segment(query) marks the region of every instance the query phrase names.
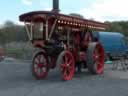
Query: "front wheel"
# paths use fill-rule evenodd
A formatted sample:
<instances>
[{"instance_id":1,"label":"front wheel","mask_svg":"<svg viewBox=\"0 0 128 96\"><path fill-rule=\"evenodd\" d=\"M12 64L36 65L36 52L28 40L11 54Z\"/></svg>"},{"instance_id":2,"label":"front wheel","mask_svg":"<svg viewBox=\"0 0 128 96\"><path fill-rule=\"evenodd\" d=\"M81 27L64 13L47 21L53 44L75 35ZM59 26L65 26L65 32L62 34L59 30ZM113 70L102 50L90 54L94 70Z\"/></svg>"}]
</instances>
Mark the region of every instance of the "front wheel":
<instances>
[{"instance_id":1,"label":"front wheel","mask_svg":"<svg viewBox=\"0 0 128 96\"><path fill-rule=\"evenodd\" d=\"M34 56L32 64L32 72L33 76L37 79L43 79L47 76L48 72L48 68L49 70L48 65L48 59L46 55L47 54L42 51L38 51L40 52L37 52Z\"/></svg>"},{"instance_id":2,"label":"front wheel","mask_svg":"<svg viewBox=\"0 0 128 96\"><path fill-rule=\"evenodd\" d=\"M104 69L104 52L103 48L101 44L97 42L93 43L89 43L89 44L87 52L87 59L86 63L87 61L87 66L89 71L94 74L99 74L103 73Z\"/></svg>"}]
</instances>

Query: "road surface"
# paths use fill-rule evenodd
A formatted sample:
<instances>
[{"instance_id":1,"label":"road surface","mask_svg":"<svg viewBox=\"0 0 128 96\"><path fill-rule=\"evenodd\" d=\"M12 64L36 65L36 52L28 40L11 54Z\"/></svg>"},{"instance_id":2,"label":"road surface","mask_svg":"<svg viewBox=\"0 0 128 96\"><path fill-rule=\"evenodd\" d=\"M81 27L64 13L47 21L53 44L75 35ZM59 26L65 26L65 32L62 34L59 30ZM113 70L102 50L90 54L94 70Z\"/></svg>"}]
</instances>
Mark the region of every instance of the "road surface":
<instances>
[{"instance_id":1,"label":"road surface","mask_svg":"<svg viewBox=\"0 0 128 96\"><path fill-rule=\"evenodd\" d=\"M11 61L13 62L8 62L0 63L0 96L128 96L128 72L118 71L112 71L111 66L112 65L109 65L105 66L105 71L103 75L97 76L92 75L87 72L83 72L80 74L75 74L74 78L72 80L68 81L61 81L61 80L58 73L54 70L49 72L49 73L48 77L44 80L40 80L40 81L34 79L31 74L30 67L30 63L28 62L23 62Z\"/></svg>"}]
</instances>

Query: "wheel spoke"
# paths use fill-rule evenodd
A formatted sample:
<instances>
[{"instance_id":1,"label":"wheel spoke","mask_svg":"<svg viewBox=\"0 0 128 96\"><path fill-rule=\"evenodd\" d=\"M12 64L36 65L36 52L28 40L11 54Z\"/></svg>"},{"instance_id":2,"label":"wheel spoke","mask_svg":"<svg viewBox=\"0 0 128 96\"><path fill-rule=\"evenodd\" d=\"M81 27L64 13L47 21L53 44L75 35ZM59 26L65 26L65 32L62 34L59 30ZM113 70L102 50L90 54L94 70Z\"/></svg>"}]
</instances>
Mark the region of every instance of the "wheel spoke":
<instances>
[{"instance_id":1,"label":"wheel spoke","mask_svg":"<svg viewBox=\"0 0 128 96\"><path fill-rule=\"evenodd\" d=\"M97 49L95 49L94 52L94 60L97 67L98 67L100 63L99 59L100 60L99 54Z\"/></svg>"},{"instance_id":2,"label":"wheel spoke","mask_svg":"<svg viewBox=\"0 0 128 96\"><path fill-rule=\"evenodd\" d=\"M40 63L39 62L38 58L35 58L34 63L36 64Z\"/></svg>"},{"instance_id":3,"label":"wheel spoke","mask_svg":"<svg viewBox=\"0 0 128 96\"><path fill-rule=\"evenodd\" d=\"M67 64L68 64L69 57L66 53L64 56L64 63Z\"/></svg>"},{"instance_id":4,"label":"wheel spoke","mask_svg":"<svg viewBox=\"0 0 128 96\"><path fill-rule=\"evenodd\" d=\"M45 73L47 71L45 67L42 68Z\"/></svg>"},{"instance_id":5,"label":"wheel spoke","mask_svg":"<svg viewBox=\"0 0 128 96\"><path fill-rule=\"evenodd\" d=\"M40 63L43 63L44 62L44 58L42 54L40 57Z\"/></svg>"},{"instance_id":6,"label":"wheel spoke","mask_svg":"<svg viewBox=\"0 0 128 96\"><path fill-rule=\"evenodd\" d=\"M34 68L38 68L38 65L36 64L34 64Z\"/></svg>"},{"instance_id":7,"label":"wheel spoke","mask_svg":"<svg viewBox=\"0 0 128 96\"><path fill-rule=\"evenodd\" d=\"M62 69L63 68L66 68L68 66L65 64L61 64Z\"/></svg>"},{"instance_id":8,"label":"wheel spoke","mask_svg":"<svg viewBox=\"0 0 128 96\"><path fill-rule=\"evenodd\" d=\"M63 70L63 75L66 76L67 76L67 69L65 67Z\"/></svg>"},{"instance_id":9,"label":"wheel spoke","mask_svg":"<svg viewBox=\"0 0 128 96\"><path fill-rule=\"evenodd\" d=\"M38 75L40 75L40 71L41 71L39 67L37 70Z\"/></svg>"},{"instance_id":10,"label":"wheel spoke","mask_svg":"<svg viewBox=\"0 0 128 96\"><path fill-rule=\"evenodd\" d=\"M73 62L71 59L68 64L71 65Z\"/></svg>"},{"instance_id":11,"label":"wheel spoke","mask_svg":"<svg viewBox=\"0 0 128 96\"><path fill-rule=\"evenodd\" d=\"M36 69L35 67L35 72L39 71L38 70L38 66Z\"/></svg>"},{"instance_id":12,"label":"wheel spoke","mask_svg":"<svg viewBox=\"0 0 128 96\"><path fill-rule=\"evenodd\" d=\"M40 63L46 64L46 60L44 56L42 54L40 57Z\"/></svg>"},{"instance_id":13,"label":"wheel spoke","mask_svg":"<svg viewBox=\"0 0 128 96\"><path fill-rule=\"evenodd\" d=\"M63 67L62 71L63 69L64 76L68 76L70 72L70 69L73 69L69 66L65 65L61 66Z\"/></svg>"}]
</instances>

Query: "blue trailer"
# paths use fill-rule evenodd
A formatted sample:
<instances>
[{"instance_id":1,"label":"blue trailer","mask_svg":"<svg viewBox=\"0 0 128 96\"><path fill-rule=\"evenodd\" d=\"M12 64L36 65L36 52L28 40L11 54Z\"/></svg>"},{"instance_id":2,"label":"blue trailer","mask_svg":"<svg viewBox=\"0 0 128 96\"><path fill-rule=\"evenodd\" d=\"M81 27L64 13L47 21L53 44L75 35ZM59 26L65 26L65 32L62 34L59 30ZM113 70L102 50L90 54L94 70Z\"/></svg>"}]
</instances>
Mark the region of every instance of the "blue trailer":
<instances>
[{"instance_id":1,"label":"blue trailer","mask_svg":"<svg viewBox=\"0 0 128 96\"><path fill-rule=\"evenodd\" d=\"M127 52L128 48L128 45L126 44L125 37L124 35L118 32L94 32L92 33L93 35L94 40L98 40L100 43L101 41L101 43L104 48L106 58L112 59L115 58L122 56L125 56L126 58L128 51Z\"/></svg>"}]
</instances>

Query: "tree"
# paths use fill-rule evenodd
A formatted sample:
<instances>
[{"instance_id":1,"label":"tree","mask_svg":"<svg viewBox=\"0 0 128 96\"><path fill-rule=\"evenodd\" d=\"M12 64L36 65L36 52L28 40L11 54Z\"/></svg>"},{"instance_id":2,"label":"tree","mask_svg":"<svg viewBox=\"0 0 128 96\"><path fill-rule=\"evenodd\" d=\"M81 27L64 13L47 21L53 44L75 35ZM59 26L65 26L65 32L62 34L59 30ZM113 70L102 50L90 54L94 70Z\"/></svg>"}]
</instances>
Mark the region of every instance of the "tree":
<instances>
[{"instance_id":1,"label":"tree","mask_svg":"<svg viewBox=\"0 0 128 96\"><path fill-rule=\"evenodd\" d=\"M6 21L3 26L0 30L0 40L3 41L5 42L3 43L16 42L23 41L27 41L27 37L24 26L19 25L15 24L14 23L10 21Z\"/></svg>"},{"instance_id":2,"label":"tree","mask_svg":"<svg viewBox=\"0 0 128 96\"><path fill-rule=\"evenodd\" d=\"M0 45L3 46L5 45L5 35L1 29L0 30Z\"/></svg>"},{"instance_id":3,"label":"tree","mask_svg":"<svg viewBox=\"0 0 128 96\"><path fill-rule=\"evenodd\" d=\"M15 25L13 22L8 20L8 22L7 20L4 24L4 27L11 27Z\"/></svg>"},{"instance_id":4,"label":"tree","mask_svg":"<svg viewBox=\"0 0 128 96\"><path fill-rule=\"evenodd\" d=\"M106 31L117 32L123 33L125 36L128 36L128 21L120 21L116 22L118 21L110 22L106 21L105 24L106 22L109 26L106 30Z\"/></svg>"}]
</instances>

